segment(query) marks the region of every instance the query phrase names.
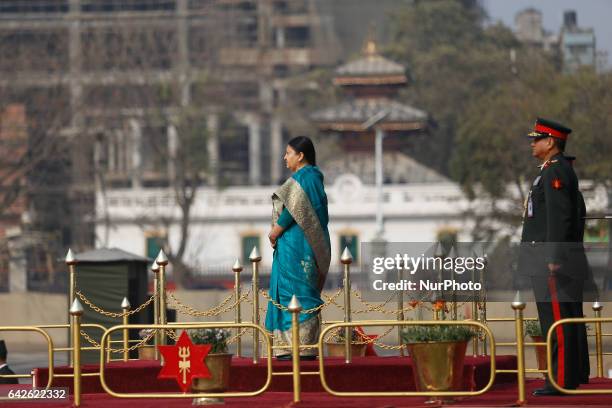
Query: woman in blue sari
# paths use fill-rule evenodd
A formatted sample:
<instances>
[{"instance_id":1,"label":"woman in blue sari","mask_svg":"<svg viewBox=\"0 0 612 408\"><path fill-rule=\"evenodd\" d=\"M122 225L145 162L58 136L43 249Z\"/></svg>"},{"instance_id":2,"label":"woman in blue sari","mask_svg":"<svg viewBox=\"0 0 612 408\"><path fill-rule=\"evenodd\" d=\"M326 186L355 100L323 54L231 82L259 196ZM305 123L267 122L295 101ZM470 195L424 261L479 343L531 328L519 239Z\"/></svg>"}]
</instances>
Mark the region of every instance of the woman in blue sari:
<instances>
[{"instance_id":1,"label":"woman in blue sari","mask_svg":"<svg viewBox=\"0 0 612 408\"><path fill-rule=\"evenodd\" d=\"M323 182L323 175L316 165L316 153L312 142L308 137L300 136L289 141L284 158L287 166L294 174L272 195L273 203L272 228L269 238L274 250L269 295L271 299L268 304L266 319L266 330L273 332L275 344L291 344L291 313L275 306L272 301L287 307L293 295L296 295L304 310L313 308L322 304L321 293L329 267L331 250L328 229L328 204ZM319 313L300 313L300 344L315 344L318 340L321 322ZM316 349L300 350L301 359L315 359L317 353ZM290 350L275 349L275 355L280 359L290 359Z\"/></svg>"}]
</instances>

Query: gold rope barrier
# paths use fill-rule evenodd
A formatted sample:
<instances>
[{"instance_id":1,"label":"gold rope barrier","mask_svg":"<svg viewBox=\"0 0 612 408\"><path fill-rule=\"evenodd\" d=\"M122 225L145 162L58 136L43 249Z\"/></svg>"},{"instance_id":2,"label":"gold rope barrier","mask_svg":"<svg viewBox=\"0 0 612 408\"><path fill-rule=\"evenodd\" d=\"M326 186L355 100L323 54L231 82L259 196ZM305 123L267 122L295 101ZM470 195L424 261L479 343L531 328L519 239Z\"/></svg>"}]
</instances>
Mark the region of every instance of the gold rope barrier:
<instances>
[{"instance_id":1,"label":"gold rope barrier","mask_svg":"<svg viewBox=\"0 0 612 408\"><path fill-rule=\"evenodd\" d=\"M245 322L239 324L227 322L210 322L210 323L161 325L157 324L153 325L147 325L143 324L135 325L130 325L126 328L133 329L155 329L159 331L179 329L227 328L232 329L248 328L254 330L265 339L267 355L267 374L265 384L259 389L254 391L244 392L212 393L136 393L119 393L112 390L107 384L105 374L105 364L103 352L100 355L100 382L104 391L113 397L130 399L149 398L219 398L242 397L250 397L260 395L268 389L271 383L272 375L272 350L271 339L261 327L254 324ZM107 329L102 337L102 343L108 340L109 336L115 331L120 331L127 327L123 325L119 325Z\"/></svg>"},{"instance_id":2,"label":"gold rope barrier","mask_svg":"<svg viewBox=\"0 0 612 408\"><path fill-rule=\"evenodd\" d=\"M77 262L71 249L69 247L65 260L65 262L68 267L69 271L69 305L73 304L75 297L76 288L75 275L75 267ZM69 338L69 347L73 349L75 340L73 337L73 333L74 332L70 331ZM73 365L72 354L70 354L69 359L69 366L72 367Z\"/></svg>"},{"instance_id":3,"label":"gold rope barrier","mask_svg":"<svg viewBox=\"0 0 612 408\"><path fill-rule=\"evenodd\" d=\"M156 264L159 265L159 278L158 282L159 286L159 290L158 294L159 300L159 324L164 325L167 323L166 310L166 291L165 268L169 263L167 258L163 250L160 251L156 259ZM165 331L159 331L159 344L166 345L166 335Z\"/></svg>"},{"instance_id":4,"label":"gold rope barrier","mask_svg":"<svg viewBox=\"0 0 612 408\"><path fill-rule=\"evenodd\" d=\"M252 250L249 256L249 259L252 263L253 268L252 281L253 305L253 315L252 319L253 325L259 327L259 300L258 277L258 269L259 263L262 259L256 246ZM253 364L258 364L259 353L258 330L253 330Z\"/></svg>"},{"instance_id":5,"label":"gold rope barrier","mask_svg":"<svg viewBox=\"0 0 612 408\"><path fill-rule=\"evenodd\" d=\"M160 292L159 285L159 265L154 261L151 267L151 269L154 275L153 287L154 309L154 315L153 324L160 324L159 315L159 296ZM159 333L156 329L154 339L154 359L159 360L160 356L158 346L160 343L159 337Z\"/></svg>"},{"instance_id":6,"label":"gold rope barrier","mask_svg":"<svg viewBox=\"0 0 612 408\"><path fill-rule=\"evenodd\" d=\"M321 334L317 345L319 352L319 373L321 383L326 392L332 395L342 397L402 397L419 396L442 397L476 396L481 395L488 391L492 386L497 372L495 365L495 342L493 334L487 326L479 322L470 320L460 321L441 320L419 321L375 320L369 320L357 322L344 322L333 324L324 329ZM444 325L460 325L473 326L483 331L488 338L490 338L491 350L490 358L491 366L489 382L481 390L475 391L393 391L371 392L346 392L333 390L328 384L325 375L325 370L323 354L323 340L326 334L330 331L341 328L350 329L358 325L364 327L391 326L400 326L421 325L425 326Z\"/></svg>"},{"instance_id":7,"label":"gold rope barrier","mask_svg":"<svg viewBox=\"0 0 612 408\"><path fill-rule=\"evenodd\" d=\"M70 309L70 314L72 318L72 327L71 327L74 340L72 351L73 373L74 378L73 381L74 386L73 391L73 404L78 407L81 403L81 358L80 335L81 317L83 313L83 309L78 299L75 299ZM103 355L102 349L101 351L100 355Z\"/></svg>"},{"instance_id":8,"label":"gold rope barrier","mask_svg":"<svg viewBox=\"0 0 612 408\"><path fill-rule=\"evenodd\" d=\"M343 281L344 293L344 323L350 323L352 319L351 312L351 301L350 297L351 291L350 270L350 266L353 260L352 254L346 246L340 258L342 264L344 265L344 277ZM351 353L352 351L351 343L352 335L352 330L350 326L345 326L345 363L351 363L352 357Z\"/></svg>"},{"instance_id":9,"label":"gold rope barrier","mask_svg":"<svg viewBox=\"0 0 612 408\"><path fill-rule=\"evenodd\" d=\"M596 354L597 370L597 377L603 377L603 364L602 341L602 333L601 322L596 322L595 325ZM601 311L603 307L599 301L593 302L592 308L594 312L596 318L601 318Z\"/></svg>"},{"instance_id":10,"label":"gold rope barrier","mask_svg":"<svg viewBox=\"0 0 612 408\"><path fill-rule=\"evenodd\" d=\"M302 308L296 296L294 294L288 307L292 315L292 349L293 395L293 402L298 404L301 400L301 389L300 366L300 346L299 323L299 314Z\"/></svg>"},{"instance_id":11,"label":"gold rope barrier","mask_svg":"<svg viewBox=\"0 0 612 408\"><path fill-rule=\"evenodd\" d=\"M520 296L520 292L517 292L515 299L511 304L512 309L515 311L515 329L517 344L516 348L517 358L517 372L518 394L518 398L517 403L522 406L525 402L525 358L524 354L523 319L523 311L527 305L522 300Z\"/></svg>"},{"instance_id":12,"label":"gold rope barrier","mask_svg":"<svg viewBox=\"0 0 612 408\"><path fill-rule=\"evenodd\" d=\"M48 380L45 389L50 389L53 379L56 375L54 373L54 347L52 339L47 332L39 327L33 326L0 326L0 332L7 331L11 331L18 332L22 331L27 332L33 332L41 334L46 341L47 345L48 363L49 370L48 373ZM1 374L0 378L31 378L33 374L10 374L12 375ZM8 397L0 397L0 401L8 400Z\"/></svg>"},{"instance_id":13,"label":"gold rope barrier","mask_svg":"<svg viewBox=\"0 0 612 408\"><path fill-rule=\"evenodd\" d=\"M552 324L547 334L547 373L550 384L557 390L566 394L575 395L591 395L610 394L612 393L612 389L590 389L584 390L578 389L570 390L562 387L555 381L552 364L552 338L557 327L564 324L589 323L593 323L601 325L601 323L612 323L612 318L594 317L596 318L569 318L558 320Z\"/></svg>"},{"instance_id":14,"label":"gold rope barrier","mask_svg":"<svg viewBox=\"0 0 612 408\"><path fill-rule=\"evenodd\" d=\"M123 362L127 362L129 358L129 353L128 349L129 345L129 329L127 328L123 330ZM123 325L129 325L129 317L128 312L131 307L130 303L125 296L121 304L123 312Z\"/></svg>"},{"instance_id":15,"label":"gold rope barrier","mask_svg":"<svg viewBox=\"0 0 612 408\"><path fill-rule=\"evenodd\" d=\"M244 269L237 258L232 268L235 276L234 295L236 300L235 315L235 323L240 325L241 321L241 314L240 299L241 301L240 272ZM237 357L242 357L242 343L241 334L238 333L236 339L236 353Z\"/></svg>"}]
</instances>

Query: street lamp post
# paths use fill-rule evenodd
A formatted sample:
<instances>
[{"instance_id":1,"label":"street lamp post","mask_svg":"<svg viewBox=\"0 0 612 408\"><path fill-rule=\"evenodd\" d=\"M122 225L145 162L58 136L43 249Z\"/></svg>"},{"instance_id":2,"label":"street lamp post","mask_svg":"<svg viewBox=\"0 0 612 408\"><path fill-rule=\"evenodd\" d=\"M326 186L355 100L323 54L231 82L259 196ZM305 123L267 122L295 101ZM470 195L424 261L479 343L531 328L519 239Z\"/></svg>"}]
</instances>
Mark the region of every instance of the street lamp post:
<instances>
[{"instance_id":1,"label":"street lamp post","mask_svg":"<svg viewBox=\"0 0 612 408\"><path fill-rule=\"evenodd\" d=\"M385 135L385 133L379 123L388 116L389 112L387 109L383 109L371 117L361 125L366 131L374 127L375 131L375 178L377 194L376 217L376 237L379 241L383 239L384 231L383 208L383 142Z\"/></svg>"},{"instance_id":2,"label":"street lamp post","mask_svg":"<svg viewBox=\"0 0 612 408\"><path fill-rule=\"evenodd\" d=\"M376 126L375 149L375 162L377 199L376 204L377 204L376 211L376 233L378 240L383 239L384 230L383 213L383 141L385 134L380 126Z\"/></svg>"}]
</instances>

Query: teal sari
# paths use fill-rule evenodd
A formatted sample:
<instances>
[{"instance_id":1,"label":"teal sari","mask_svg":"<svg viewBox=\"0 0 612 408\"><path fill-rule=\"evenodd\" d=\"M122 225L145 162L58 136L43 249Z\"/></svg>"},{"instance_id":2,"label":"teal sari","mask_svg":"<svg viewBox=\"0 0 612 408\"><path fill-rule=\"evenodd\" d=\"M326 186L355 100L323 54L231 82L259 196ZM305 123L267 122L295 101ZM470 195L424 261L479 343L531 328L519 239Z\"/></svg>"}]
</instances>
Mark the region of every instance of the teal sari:
<instances>
[{"instance_id":1,"label":"teal sari","mask_svg":"<svg viewBox=\"0 0 612 408\"><path fill-rule=\"evenodd\" d=\"M273 214L272 221L285 229L277 240L273 258L269 295L271 299L268 304L265 326L267 330L273 332L275 342L291 344L291 313L275 306L272 301L287 307L293 295L297 297L304 310L316 307L323 303L320 294L329 268L331 249L328 228L328 205L323 183L323 175L317 166L308 165L295 172L273 195ZM320 327L320 313L303 313L299 314L300 330L300 343L307 344L317 343ZM316 354L316 349L302 351L300 355L309 355ZM289 351L281 351L276 354L284 354Z\"/></svg>"}]
</instances>

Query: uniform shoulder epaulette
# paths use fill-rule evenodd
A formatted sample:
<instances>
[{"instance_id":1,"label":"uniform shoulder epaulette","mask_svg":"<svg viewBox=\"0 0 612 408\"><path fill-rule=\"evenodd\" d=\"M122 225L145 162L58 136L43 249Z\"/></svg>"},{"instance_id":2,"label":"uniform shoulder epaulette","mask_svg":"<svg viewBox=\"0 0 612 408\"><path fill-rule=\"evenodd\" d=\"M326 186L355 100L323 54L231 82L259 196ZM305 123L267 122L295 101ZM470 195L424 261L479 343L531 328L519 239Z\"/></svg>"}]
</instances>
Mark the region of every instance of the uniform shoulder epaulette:
<instances>
[{"instance_id":1,"label":"uniform shoulder epaulette","mask_svg":"<svg viewBox=\"0 0 612 408\"><path fill-rule=\"evenodd\" d=\"M541 165L537 166L541 169L539 170L543 170L554 164L558 162L558 160L556 159L552 160L548 160Z\"/></svg>"}]
</instances>

